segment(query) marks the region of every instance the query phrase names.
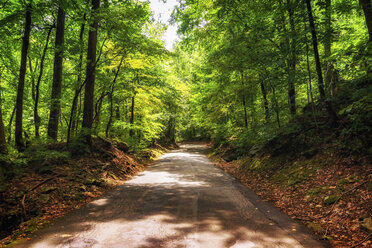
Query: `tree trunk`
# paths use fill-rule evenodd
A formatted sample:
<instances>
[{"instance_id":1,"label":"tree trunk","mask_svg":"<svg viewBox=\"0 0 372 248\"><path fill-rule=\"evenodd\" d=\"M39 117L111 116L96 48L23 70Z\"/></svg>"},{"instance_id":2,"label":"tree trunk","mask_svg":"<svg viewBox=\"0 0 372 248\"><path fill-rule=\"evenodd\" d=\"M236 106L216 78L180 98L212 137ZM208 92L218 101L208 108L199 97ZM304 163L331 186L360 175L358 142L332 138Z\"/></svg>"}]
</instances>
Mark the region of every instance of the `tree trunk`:
<instances>
[{"instance_id":1,"label":"tree trunk","mask_svg":"<svg viewBox=\"0 0 372 248\"><path fill-rule=\"evenodd\" d=\"M372 5L371 0L359 0L363 10L365 16L366 24L368 29L369 35L369 41L372 42Z\"/></svg>"},{"instance_id":2,"label":"tree trunk","mask_svg":"<svg viewBox=\"0 0 372 248\"><path fill-rule=\"evenodd\" d=\"M247 114L246 99L246 95L244 91L245 86L244 73L242 69L241 74L241 80L243 88L242 102L244 110L244 120L245 128L248 128L248 118Z\"/></svg>"},{"instance_id":3,"label":"tree trunk","mask_svg":"<svg viewBox=\"0 0 372 248\"><path fill-rule=\"evenodd\" d=\"M135 99L135 95L133 95L131 99L131 108L130 123L131 128L129 134L131 137L134 136L133 123L134 125L134 109Z\"/></svg>"},{"instance_id":4,"label":"tree trunk","mask_svg":"<svg viewBox=\"0 0 372 248\"><path fill-rule=\"evenodd\" d=\"M312 13L311 2L311 0L306 0L307 9L309 21L309 23L311 30L313 44L314 56L316 64L316 69L318 77L318 87L320 95L320 99L325 102L325 93L323 85L323 80L321 66L319 55L317 38L314 21Z\"/></svg>"},{"instance_id":5,"label":"tree trunk","mask_svg":"<svg viewBox=\"0 0 372 248\"><path fill-rule=\"evenodd\" d=\"M247 110L246 103L246 97L244 94L242 97L242 102L244 110L244 120L245 128L248 128Z\"/></svg>"},{"instance_id":6,"label":"tree trunk","mask_svg":"<svg viewBox=\"0 0 372 248\"><path fill-rule=\"evenodd\" d=\"M368 29L369 35L369 42L367 43L367 47L366 51L367 51L366 57L369 57L369 59L372 55L372 5L371 0L360 0L360 3L362 6L365 17L366 23ZM371 82L372 79L372 65L367 62L366 61L367 72L367 76Z\"/></svg>"},{"instance_id":7,"label":"tree trunk","mask_svg":"<svg viewBox=\"0 0 372 248\"><path fill-rule=\"evenodd\" d=\"M333 125L337 122L338 118L330 103L326 101L324 88L323 87L323 80L321 66L319 55L317 38L312 11L311 4L311 0L306 0L307 12L308 12L309 24L311 29L313 45L314 54L316 65L316 69L318 77L318 87L321 101L325 103L327 111L331 118L332 123Z\"/></svg>"},{"instance_id":8,"label":"tree trunk","mask_svg":"<svg viewBox=\"0 0 372 248\"><path fill-rule=\"evenodd\" d=\"M48 32L45 45L40 63L40 69L37 81L35 86L35 90L34 109L34 118L35 132L35 136L37 137L41 136L39 134L39 129L41 121L41 119L38 113L38 106L40 94L40 85L43 73L44 65L45 58L48 47L50 37L52 29L54 28L54 25L52 25L48 31Z\"/></svg>"},{"instance_id":9,"label":"tree trunk","mask_svg":"<svg viewBox=\"0 0 372 248\"><path fill-rule=\"evenodd\" d=\"M289 65L288 96L290 104L290 112L293 117L296 113L296 97L295 92L296 70L296 34L294 18L294 8L293 3L290 2L290 0L287 0L287 7L289 18L290 25L291 29L291 43L290 48L291 52L291 56L289 60Z\"/></svg>"},{"instance_id":10,"label":"tree trunk","mask_svg":"<svg viewBox=\"0 0 372 248\"><path fill-rule=\"evenodd\" d=\"M93 120L94 124L94 128L97 129L99 125L100 121L101 108L102 108L103 101L106 95L108 95L110 94L106 92L102 92L101 95L97 101L95 105L95 114Z\"/></svg>"},{"instance_id":11,"label":"tree trunk","mask_svg":"<svg viewBox=\"0 0 372 248\"><path fill-rule=\"evenodd\" d=\"M48 130L48 136L53 139L57 141L58 131L58 124L61 112L61 100L62 80L63 58L62 59L63 53L64 38L65 20L65 13L63 9L59 6L58 11L55 44L54 67L51 100L50 115L49 119Z\"/></svg>"},{"instance_id":12,"label":"tree trunk","mask_svg":"<svg viewBox=\"0 0 372 248\"><path fill-rule=\"evenodd\" d=\"M107 124L105 134L106 138L108 137L112 122L113 116L113 95L115 87L115 84L120 71L121 67L124 57L124 55L121 59L120 63L117 70L114 78L112 82L111 92L109 93L110 105L110 113L109 120Z\"/></svg>"},{"instance_id":13,"label":"tree trunk","mask_svg":"<svg viewBox=\"0 0 372 248\"><path fill-rule=\"evenodd\" d=\"M37 69L37 65L38 61L36 60L35 66L34 70L32 66L32 61L29 55L28 57L29 66L31 77L31 97L34 102L35 98L35 72Z\"/></svg>"},{"instance_id":14,"label":"tree trunk","mask_svg":"<svg viewBox=\"0 0 372 248\"><path fill-rule=\"evenodd\" d=\"M94 94L95 74L96 54L98 21L95 17L94 20L90 28L89 33L88 42L87 63L85 85L84 106L83 115L83 119L82 128L88 129L92 129L93 119L93 108ZM92 0L92 14L95 15L97 10L100 6L100 0ZM91 145L91 135L86 135L88 145Z\"/></svg>"},{"instance_id":15,"label":"tree trunk","mask_svg":"<svg viewBox=\"0 0 372 248\"><path fill-rule=\"evenodd\" d=\"M18 87L17 91L16 110L15 136L15 144L18 150L23 150L24 146L25 146L23 138L23 108L24 88L25 80L27 65L27 57L29 45L29 41L31 28L31 4L29 4L25 13L25 26L22 45L21 62L20 67Z\"/></svg>"},{"instance_id":16,"label":"tree trunk","mask_svg":"<svg viewBox=\"0 0 372 248\"><path fill-rule=\"evenodd\" d=\"M0 102L0 154L7 154L8 151L7 148L5 134L5 130L2 117L2 111L1 100Z\"/></svg>"},{"instance_id":17,"label":"tree trunk","mask_svg":"<svg viewBox=\"0 0 372 248\"><path fill-rule=\"evenodd\" d=\"M269 120L269 110L267 96L266 90L264 85L262 81L260 82L260 86L264 102L265 119L267 123Z\"/></svg>"},{"instance_id":18,"label":"tree trunk","mask_svg":"<svg viewBox=\"0 0 372 248\"><path fill-rule=\"evenodd\" d=\"M69 142L71 137L71 131L74 131L76 124L77 120L76 119L76 111L78 103L79 96L81 92L82 88L84 84L81 84L82 79L81 75L83 59L83 52L80 52L79 59L77 75L77 79L76 86L70 113L70 117L68 125L67 136L67 142ZM86 14L84 14L84 18L83 16L84 21L80 29L80 34L79 39L80 45L82 45L84 41L84 32L85 28Z\"/></svg>"},{"instance_id":19,"label":"tree trunk","mask_svg":"<svg viewBox=\"0 0 372 248\"><path fill-rule=\"evenodd\" d=\"M307 69L309 81L308 86L309 89L308 96L309 99L309 95L312 103L314 102L313 95L312 85L311 72L309 57L309 47L308 42L307 35L305 32L305 37L306 55ZM305 30L307 29L305 23Z\"/></svg>"}]
</instances>

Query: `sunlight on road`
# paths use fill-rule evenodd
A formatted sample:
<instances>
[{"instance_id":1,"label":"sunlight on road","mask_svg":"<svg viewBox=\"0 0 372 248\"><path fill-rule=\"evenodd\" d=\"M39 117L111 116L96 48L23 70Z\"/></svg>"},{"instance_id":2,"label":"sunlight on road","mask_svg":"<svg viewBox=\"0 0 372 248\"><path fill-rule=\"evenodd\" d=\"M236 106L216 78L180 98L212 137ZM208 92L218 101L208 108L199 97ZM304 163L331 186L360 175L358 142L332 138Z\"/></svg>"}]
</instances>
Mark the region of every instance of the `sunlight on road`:
<instances>
[{"instance_id":1,"label":"sunlight on road","mask_svg":"<svg viewBox=\"0 0 372 248\"><path fill-rule=\"evenodd\" d=\"M163 156L145 171L128 181L120 187L101 198L93 201L85 207L66 218L45 233L36 238L21 248L48 248L52 247L63 248L156 248L160 247L173 248L256 248L275 247L302 248L308 246L303 246L294 238L267 218L234 186L233 179L215 167L202 152L205 148L195 145L187 145L176 151L171 152ZM321 247L316 245L311 248Z\"/></svg>"},{"instance_id":2,"label":"sunlight on road","mask_svg":"<svg viewBox=\"0 0 372 248\"><path fill-rule=\"evenodd\" d=\"M207 184L203 182L193 181L186 181L181 179L181 177L171 173L167 172L158 172L146 171L139 176L134 178L127 183L129 185L135 184L139 185L148 184L176 184L184 186L208 186Z\"/></svg>"}]
</instances>

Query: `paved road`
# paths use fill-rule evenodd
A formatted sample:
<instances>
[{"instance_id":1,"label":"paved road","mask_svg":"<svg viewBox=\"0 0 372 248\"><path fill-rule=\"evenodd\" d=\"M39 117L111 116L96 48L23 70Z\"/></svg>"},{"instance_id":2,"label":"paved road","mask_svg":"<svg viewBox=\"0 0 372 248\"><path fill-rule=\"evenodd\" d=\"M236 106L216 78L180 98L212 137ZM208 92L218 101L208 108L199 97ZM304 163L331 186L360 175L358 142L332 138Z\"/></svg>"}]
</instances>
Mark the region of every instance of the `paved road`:
<instances>
[{"instance_id":1,"label":"paved road","mask_svg":"<svg viewBox=\"0 0 372 248\"><path fill-rule=\"evenodd\" d=\"M320 243L312 239L303 227L279 212L273 207L265 202L260 201L254 193L227 174L214 166L202 152L207 148L203 145L185 144L179 149L166 154L145 171L103 197L90 203L85 207L62 218L51 228L40 231L36 236L17 247L40 248L49 248L53 247L64 248L143 248L147 247L188 248L206 247L219 248L232 247L236 248L283 247L323 247Z\"/></svg>"}]
</instances>

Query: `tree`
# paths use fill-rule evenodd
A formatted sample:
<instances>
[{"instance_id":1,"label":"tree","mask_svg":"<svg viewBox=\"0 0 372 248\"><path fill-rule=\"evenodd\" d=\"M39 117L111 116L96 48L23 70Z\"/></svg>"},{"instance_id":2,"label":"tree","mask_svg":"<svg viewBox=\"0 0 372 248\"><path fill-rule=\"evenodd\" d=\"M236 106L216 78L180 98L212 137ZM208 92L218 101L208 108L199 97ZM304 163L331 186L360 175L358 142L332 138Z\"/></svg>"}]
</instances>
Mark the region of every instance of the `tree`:
<instances>
[{"instance_id":1,"label":"tree","mask_svg":"<svg viewBox=\"0 0 372 248\"><path fill-rule=\"evenodd\" d=\"M5 130L3 122L2 112L2 108L0 103L0 154L7 154L7 147L5 135Z\"/></svg>"},{"instance_id":2,"label":"tree","mask_svg":"<svg viewBox=\"0 0 372 248\"><path fill-rule=\"evenodd\" d=\"M27 65L27 57L29 45L30 36L31 28L31 22L32 22L31 18L32 2L26 5L25 17L24 32L22 42L21 62L20 66L18 86L17 94L16 107L16 112L15 135L15 143L18 149L22 150L25 146L23 138L23 108L24 92L25 80Z\"/></svg>"},{"instance_id":3,"label":"tree","mask_svg":"<svg viewBox=\"0 0 372 248\"><path fill-rule=\"evenodd\" d=\"M98 28L98 21L96 16L94 16L94 20L90 27L88 41L87 64L86 71L85 88L84 105L83 120L82 127L88 129L92 129L93 119L93 112L94 90L95 79L96 61L96 52ZM95 15L100 6L100 0L92 0L92 11L93 15ZM87 141L90 145L91 142L90 139L90 135L87 136Z\"/></svg>"},{"instance_id":4,"label":"tree","mask_svg":"<svg viewBox=\"0 0 372 248\"><path fill-rule=\"evenodd\" d=\"M312 0L306 0L306 4L311 31L313 44L314 56L316 64L316 69L318 77L318 88L320 95L320 97L321 101L325 103L326 107L327 110L330 116L333 125L337 123L338 118L329 101L326 101L325 93L323 85L323 81L321 65L319 56L318 45L317 36L315 28L314 20L312 12L311 1Z\"/></svg>"},{"instance_id":5,"label":"tree","mask_svg":"<svg viewBox=\"0 0 372 248\"><path fill-rule=\"evenodd\" d=\"M359 0L363 10L365 18L365 20L369 35L369 41L372 42L372 4L370 0Z\"/></svg>"},{"instance_id":6,"label":"tree","mask_svg":"<svg viewBox=\"0 0 372 248\"><path fill-rule=\"evenodd\" d=\"M62 80L63 58L64 33L65 27L65 12L62 7L58 7L58 12L55 43L54 67L51 101L50 114L48 128L48 136L57 141L58 130L58 126L61 109L61 100Z\"/></svg>"},{"instance_id":7,"label":"tree","mask_svg":"<svg viewBox=\"0 0 372 248\"><path fill-rule=\"evenodd\" d=\"M44 63L51 33L52 29L56 26L53 25L55 24L51 25L48 31L46 40L42 56L40 62L40 69L34 92L35 97L34 98L34 116L35 132L35 136L38 137L40 136L39 131L40 126L41 122L41 119L38 112L40 93L40 88L41 80L43 75L44 67Z\"/></svg>"},{"instance_id":8,"label":"tree","mask_svg":"<svg viewBox=\"0 0 372 248\"><path fill-rule=\"evenodd\" d=\"M290 112L293 117L296 113L296 97L295 93L296 71L296 31L295 26L294 13L295 3L294 3L289 0L287 0L287 10L288 12L291 31L290 57L288 60L289 72L289 79L288 94L290 105Z\"/></svg>"}]
</instances>

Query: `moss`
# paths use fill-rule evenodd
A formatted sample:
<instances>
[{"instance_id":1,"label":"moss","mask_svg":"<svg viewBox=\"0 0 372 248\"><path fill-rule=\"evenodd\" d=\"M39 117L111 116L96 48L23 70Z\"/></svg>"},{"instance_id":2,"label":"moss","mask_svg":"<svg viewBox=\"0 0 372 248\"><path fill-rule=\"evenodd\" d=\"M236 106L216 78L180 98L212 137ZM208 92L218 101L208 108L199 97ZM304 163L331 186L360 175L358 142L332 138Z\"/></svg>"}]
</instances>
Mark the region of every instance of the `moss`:
<instances>
[{"instance_id":1,"label":"moss","mask_svg":"<svg viewBox=\"0 0 372 248\"><path fill-rule=\"evenodd\" d=\"M337 185L341 185L348 184L351 182L347 179L349 178L343 178L339 180L338 179Z\"/></svg>"},{"instance_id":2,"label":"moss","mask_svg":"<svg viewBox=\"0 0 372 248\"><path fill-rule=\"evenodd\" d=\"M331 196L327 196L323 199L323 203L326 205L329 205L335 203L339 198L339 196L337 195L329 195Z\"/></svg>"},{"instance_id":3,"label":"moss","mask_svg":"<svg viewBox=\"0 0 372 248\"><path fill-rule=\"evenodd\" d=\"M323 188L312 188L314 189L310 189L308 192L309 195L311 196L315 196L319 195L319 194L324 192Z\"/></svg>"}]
</instances>

